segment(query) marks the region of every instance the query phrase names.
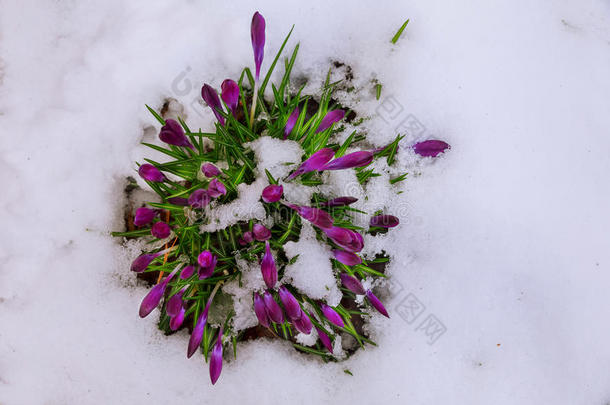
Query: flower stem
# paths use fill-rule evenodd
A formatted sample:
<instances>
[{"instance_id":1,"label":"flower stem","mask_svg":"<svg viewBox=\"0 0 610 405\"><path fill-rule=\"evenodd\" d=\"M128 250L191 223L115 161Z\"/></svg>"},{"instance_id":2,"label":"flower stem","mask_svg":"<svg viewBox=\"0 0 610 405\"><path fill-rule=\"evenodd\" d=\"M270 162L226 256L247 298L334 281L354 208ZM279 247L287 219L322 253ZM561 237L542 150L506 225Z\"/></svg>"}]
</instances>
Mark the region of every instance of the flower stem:
<instances>
[{"instance_id":1,"label":"flower stem","mask_svg":"<svg viewBox=\"0 0 610 405\"><path fill-rule=\"evenodd\" d=\"M254 116L256 108L257 101L258 95L258 90L259 86L258 79L255 83L253 98L250 115L250 129L252 129L253 125Z\"/></svg>"}]
</instances>

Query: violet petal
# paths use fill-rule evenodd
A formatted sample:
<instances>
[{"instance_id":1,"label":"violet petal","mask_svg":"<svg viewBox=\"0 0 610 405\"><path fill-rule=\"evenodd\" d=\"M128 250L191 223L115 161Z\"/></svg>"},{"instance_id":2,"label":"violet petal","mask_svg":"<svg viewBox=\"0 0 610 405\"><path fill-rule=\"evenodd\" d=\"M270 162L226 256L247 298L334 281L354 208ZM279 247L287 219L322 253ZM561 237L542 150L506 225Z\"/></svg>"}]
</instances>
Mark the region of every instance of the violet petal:
<instances>
[{"instance_id":1,"label":"violet petal","mask_svg":"<svg viewBox=\"0 0 610 405\"><path fill-rule=\"evenodd\" d=\"M320 329L316 327L320 340L327 350L332 354L333 352L332 342L330 338L325 332Z\"/></svg>"},{"instance_id":2,"label":"violet petal","mask_svg":"<svg viewBox=\"0 0 610 405\"><path fill-rule=\"evenodd\" d=\"M366 166L372 162L374 156L372 152L366 151L357 151L359 152L354 152L333 160L331 161L322 168L322 170L339 170L358 167L362 167Z\"/></svg>"},{"instance_id":3,"label":"violet petal","mask_svg":"<svg viewBox=\"0 0 610 405\"><path fill-rule=\"evenodd\" d=\"M325 202L320 204L322 206L333 207L350 205L358 200L357 198L348 196L344 196L346 197L338 197Z\"/></svg>"},{"instance_id":4,"label":"violet petal","mask_svg":"<svg viewBox=\"0 0 610 405\"><path fill-rule=\"evenodd\" d=\"M278 277L278 273L275 262L274 258L270 250L270 246L268 240L266 243L265 252L261 261L261 271L263 279L268 288L273 289L277 281Z\"/></svg>"},{"instance_id":5,"label":"violet petal","mask_svg":"<svg viewBox=\"0 0 610 405\"><path fill-rule=\"evenodd\" d=\"M193 191L189 197L188 202L191 207L196 209L199 208L203 208L208 205L211 200L211 198L207 190L203 189L198 189Z\"/></svg>"},{"instance_id":6,"label":"violet petal","mask_svg":"<svg viewBox=\"0 0 610 405\"><path fill-rule=\"evenodd\" d=\"M328 111L324 118L321 120L320 124L316 130L316 134L317 133L321 132L327 129L333 124L343 119L345 115L345 111L337 109L337 110Z\"/></svg>"},{"instance_id":7,"label":"violet petal","mask_svg":"<svg viewBox=\"0 0 610 405\"><path fill-rule=\"evenodd\" d=\"M159 169L154 166L150 164L141 164L138 170L139 175L144 179L151 182L162 182L166 179Z\"/></svg>"},{"instance_id":8,"label":"violet petal","mask_svg":"<svg viewBox=\"0 0 610 405\"><path fill-rule=\"evenodd\" d=\"M214 347L210 356L209 371L211 381L214 386L220 376L222 370L223 360L223 347L222 340L223 330L221 326L217 339L217 341Z\"/></svg>"},{"instance_id":9,"label":"violet petal","mask_svg":"<svg viewBox=\"0 0 610 405\"><path fill-rule=\"evenodd\" d=\"M263 298L256 292L254 295L254 307L255 313L259 321L259 323L265 327L269 327L269 320Z\"/></svg>"},{"instance_id":10,"label":"violet petal","mask_svg":"<svg viewBox=\"0 0 610 405\"><path fill-rule=\"evenodd\" d=\"M174 316L170 318L170 323L169 323L171 331L176 331L182 324L184 320L186 311L184 307L182 307L177 315Z\"/></svg>"},{"instance_id":11,"label":"violet petal","mask_svg":"<svg viewBox=\"0 0 610 405\"><path fill-rule=\"evenodd\" d=\"M349 266L353 266L362 263L362 259L354 253L341 250L333 250L334 258L343 264Z\"/></svg>"},{"instance_id":12,"label":"violet petal","mask_svg":"<svg viewBox=\"0 0 610 405\"><path fill-rule=\"evenodd\" d=\"M287 120L284 130L284 139L287 139L290 133L292 132L300 114L299 108L295 106L295 108Z\"/></svg>"},{"instance_id":13,"label":"violet petal","mask_svg":"<svg viewBox=\"0 0 610 405\"><path fill-rule=\"evenodd\" d=\"M284 285L279 288L279 296L282 303L287 316L291 320L295 320L300 318L302 312L299 303L296 299Z\"/></svg>"},{"instance_id":14,"label":"violet petal","mask_svg":"<svg viewBox=\"0 0 610 405\"><path fill-rule=\"evenodd\" d=\"M265 20L261 14L257 11L253 16L251 24L251 38L255 64L255 75L257 81L259 80L260 70L264 55L265 37Z\"/></svg>"},{"instance_id":15,"label":"violet petal","mask_svg":"<svg viewBox=\"0 0 610 405\"><path fill-rule=\"evenodd\" d=\"M371 218L370 221L370 226L388 228L395 227L399 224L399 220L397 217L390 215L378 215L376 216Z\"/></svg>"},{"instance_id":16,"label":"violet petal","mask_svg":"<svg viewBox=\"0 0 610 405\"><path fill-rule=\"evenodd\" d=\"M298 330L302 333L306 334L310 334L313 327L312 323L308 315L303 311L301 311L301 317L298 319L293 321L293 324L296 328Z\"/></svg>"},{"instance_id":17,"label":"violet petal","mask_svg":"<svg viewBox=\"0 0 610 405\"><path fill-rule=\"evenodd\" d=\"M187 357L189 358L195 353L197 349L200 345L202 340L203 334L207 320L209 309L211 303L209 300L204 310L199 316L191 334L189 341L187 352Z\"/></svg>"},{"instance_id":18,"label":"violet petal","mask_svg":"<svg viewBox=\"0 0 610 405\"><path fill-rule=\"evenodd\" d=\"M238 105L239 100L239 96L240 90L238 84L234 81L230 79L223 80L221 87L221 97L234 116L236 113L236 109Z\"/></svg>"},{"instance_id":19,"label":"violet petal","mask_svg":"<svg viewBox=\"0 0 610 405\"><path fill-rule=\"evenodd\" d=\"M271 232L268 228L263 225L259 224L254 224L252 229L252 234L254 238L258 241L265 241L270 239L271 237Z\"/></svg>"},{"instance_id":20,"label":"violet petal","mask_svg":"<svg viewBox=\"0 0 610 405\"><path fill-rule=\"evenodd\" d=\"M312 154L307 160L306 160L289 176L288 176L287 180L294 178L302 174L317 170L321 170L324 165L332 159L335 153L333 149L327 148L323 148Z\"/></svg>"},{"instance_id":21,"label":"violet petal","mask_svg":"<svg viewBox=\"0 0 610 405\"><path fill-rule=\"evenodd\" d=\"M340 277L342 284L351 291L358 295L362 295L366 294L366 292L360 281L356 278L345 273L341 273Z\"/></svg>"},{"instance_id":22,"label":"violet petal","mask_svg":"<svg viewBox=\"0 0 610 405\"><path fill-rule=\"evenodd\" d=\"M271 203L279 201L281 199L283 192L283 186L279 185L270 185L266 187L265 187L262 192L262 197L263 201L267 203Z\"/></svg>"},{"instance_id":23,"label":"violet petal","mask_svg":"<svg viewBox=\"0 0 610 405\"><path fill-rule=\"evenodd\" d=\"M153 260L161 254L156 253L154 254L145 254L141 255L133 261L131 267L131 271L139 273L140 272L144 271Z\"/></svg>"},{"instance_id":24,"label":"violet petal","mask_svg":"<svg viewBox=\"0 0 610 405\"><path fill-rule=\"evenodd\" d=\"M160 139L164 142L172 145L193 148L193 146L187 137L181 125L176 121L172 119L167 119L164 126L161 129L159 136Z\"/></svg>"},{"instance_id":25,"label":"violet petal","mask_svg":"<svg viewBox=\"0 0 610 405\"><path fill-rule=\"evenodd\" d=\"M203 163L201 170L205 176L205 177L210 178L216 177L217 176L221 174L221 172L214 164L210 163L205 163L204 165Z\"/></svg>"},{"instance_id":26,"label":"violet petal","mask_svg":"<svg viewBox=\"0 0 610 405\"><path fill-rule=\"evenodd\" d=\"M321 305L320 303L320 308L325 317L332 323L337 326L340 327L344 327L344 323L341 317L334 309L327 305L323 303Z\"/></svg>"},{"instance_id":27,"label":"violet petal","mask_svg":"<svg viewBox=\"0 0 610 405\"><path fill-rule=\"evenodd\" d=\"M163 239L167 238L170 234L171 230L170 226L166 223L161 221L154 223L151 229L151 231L152 235L159 239Z\"/></svg>"},{"instance_id":28,"label":"violet petal","mask_svg":"<svg viewBox=\"0 0 610 405\"><path fill-rule=\"evenodd\" d=\"M426 157L435 157L442 153L447 149L450 149L450 145L444 141L438 140L428 140L426 141L418 142L412 146L415 153L421 156Z\"/></svg>"},{"instance_id":29,"label":"violet petal","mask_svg":"<svg viewBox=\"0 0 610 405\"><path fill-rule=\"evenodd\" d=\"M366 293L367 298L373 307L379 312L383 315L389 318L389 315L383 304L381 302L372 292L371 290L367 290Z\"/></svg>"},{"instance_id":30,"label":"violet petal","mask_svg":"<svg viewBox=\"0 0 610 405\"><path fill-rule=\"evenodd\" d=\"M224 117L220 113L223 109L218 95L215 89L208 85L209 84L204 84L201 91L202 97L206 104L211 108L213 112L220 124L224 126L225 122Z\"/></svg>"},{"instance_id":31,"label":"violet petal","mask_svg":"<svg viewBox=\"0 0 610 405\"><path fill-rule=\"evenodd\" d=\"M145 207L139 207L136 211L133 223L137 227L149 224L156 216L156 211Z\"/></svg>"},{"instance_id":32,"label":"violet petal","mask_svg":"<svg viewBox=\"0 0 610 405\"><path fill-rule=\"evenodd\" d=\"M280 324L284 323L284 318L282 310L278 303L277 303L270 292L266 291L263 296L263 298L268 316L274 322Z\"/></svg>"},{"instance_id":33,"label":"violet petal","mask_svg":"<svg viewBox=\"0 0 610 405\"><path fill-rule=\"evenodd\" d=\"M215 179L212 179L208 186L208 187L207 191L209 196L213 198L216 198L227 193L225 185L220 181L218 179L214 178Z\"/></svg>"}]
</instances>

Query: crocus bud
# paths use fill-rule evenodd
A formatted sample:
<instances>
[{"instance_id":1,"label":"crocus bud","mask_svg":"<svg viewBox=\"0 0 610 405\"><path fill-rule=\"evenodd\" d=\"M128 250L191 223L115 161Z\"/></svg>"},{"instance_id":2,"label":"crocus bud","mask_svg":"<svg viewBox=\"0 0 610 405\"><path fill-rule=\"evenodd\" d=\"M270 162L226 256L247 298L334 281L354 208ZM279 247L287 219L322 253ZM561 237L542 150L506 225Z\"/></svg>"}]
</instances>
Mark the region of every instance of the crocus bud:
<instances>
[{"instance_id":1,"label":"crocus bud","mask_svg":"<svg viewBox=\"0 0 610 405\"><path fill-rule=\"evenodd\" d=\"M327 350L328 350L332 355L333 351L332 343L330 338L325 332L320 329L316 327L320 340Z\"/></svg>"},{"instance_id":2,"label":"crocus bud","mask_svg":"<svg viewBox=\"0 0 610 405\"><path fill-rule=\"evenodd\" d=\"M201 170L205 176L205 177L210 178L215 177L221 174L220 170L213 164L211 163L204 163L202 166Z\"/></svg>"},{"instance_id":3,"label":"crocus bud","mask_svg":"<svg viewBox=\"0 0 610 405\"><path fill-rule=\"evenodd\" d=\"M337 326L340 327L344 327L344 323L341 317L334 309L327 305L323 303L321 305L320 303L320 308L325 317L332 323Z\"/></svg>"},{"instance_id":4,"label":"crocus bud","mask_svg":"<svg viewBox=\"0 0 610 405\"><path fill-rule=\"evenodd\" d=\"M180 277L182 279L187 279L191 277L193 275L195 268L193 265L189 265L185 267L184 268L181 272Z\"/></svg>"},{"instance_id":5,"label":"crocus bud","mask_svg":"<svg viewBox=\"0 0 610 405\"><path fill-rule=\"evenodd\" d=\"M170 318L170 323L169 323L171 331L176 331L182 324L184 320L186 311L184 307L182 307L176 316L174 316Z\"/></svg>"},{"instance_id":6,"label":"crocus bud","mask_svg":"<svg viewBox=\"0 0 610 405\"><path fill-rule=\"evenodd\" d=\"M268 240L266 243L265 252L261 261L261 271L263 279L268 288L273 289L277 281L278 277L278 273L273 256L271 253L270 248Z\"/></svg>"},{"instance_id":7,"label":"crocus bud","mask_svg":"<svg viewBox=\"0 0 610 405\"><path fill-rule=\"evenodd\" d=\"M188 200L188 199L180 197L172 197L167 199L167 202L174 205L181 206L185 206L189 205Z\"/></svg>"},{"instance_id":8,"label":"crocus bud","mask_svg":"<svg viewBox=\"0 0 610 405\"><path fill-rule=\"evenodd\" d=\"M134 260L131 266L131 271L139 273L144 271L154 259L160 255L159 253L154 253L156 254L144 254L140 256Z\"/></svg>"},{"instance_id":9,"label":"crocus bud","mask_svg":"<svg viewBox=\"0 0 610 405\"><path fill-rule=\"evenodd\" d=\"M449 144L443 141L439 140L426 140L428 141L419 142L413 145L413 149L415 153L421 156L426 157L435 157L444 152L445 150L450 148Z\"/></svg>"},{"instance_id":10,"label":"crocus bud","mask_svg":"<svg viewBox=\"0 0 610 405\"><path fill-rule=\"evenodd\" d=\"M208 301L204 310L199 316L195 325L192 332L189 342L187 352L187 358L190 358L195 352L201 343L208 315L210 304L211 306L211 301Z\"/></svg>"},{"instance_id":11,"label":"crocus bud","mask_svg":"<svg viewBox=\"0 0 610 405\"><path fill-rule=\"evenodd\" d=\"M325 164L331 160L335 153L332 149L328 148L323 148L314 153L297 168L286 180L289 180L305 173L317 170L321 170Z\"/></svg>"},{"instance_id":12,"label":"crocus bud","mask_svg":"<svg viewBox=\"0 0 610 405\"><path fill-rule=\"evenodd\" d=\"M359 200L358 199L354 197L344 196L346 197L341 197L335 198L320 204L320 205L330 207L345 206L350 205L355 202Z\"/></svg>"},{"instance_id":13,"label":"crocus bud","mask_svg":"<svg viewBox=\"0 0 610 405\"><path fill-rule=\"evenodd\" d=\"M251 26L251 38L255 64L255 76L257 81L259 80L260 70L264 55L265 37L265 20L259 12L255 12L252 19Z\"/></svg>"},{"instance_id":14,"label":"crocus bud","mask_svg":"<svg viewBox=\"0 0 610 405\"><path fill-rule=\"evenodd\" d=\"M170 235L171 231L171 230L168 224L164 222L160 221L152 225L151 231L152 235L159 239L163 239L168 237Z\"/></svg>"},{"instance_id":15,"label":"crocus bud","mask_svg":"<svg viewBox=\"0 0 610 405\"><path fill-rule=\"evenodd\" d=\"M263 298L268 316L274 322L280 324L284 323L284 318L282 310L278 303L276 302L271 293L270 294L267 290L264 294Z\"/></svg>"},{"instance_id":16,"label":"crocus bud","mask_svg":"<svg viewBox=\"0 0 610 405\"><path fill-rule=\"evenodd\" d=\"M291 208L297 211L298 214L303 218L309 221L314 225L323 230L330 229L333 225L333 220L331 216L325 211L321 209L317 208L301 206L291 205L293 204L286 204Z\"/></svg>"},{"instance_id":17,"label":"crocus bud","mask_svg":"<svg viewBox=\"0 0 610 405\"><path fill-rule=\"evenodd\" d=\"M221 97L228 107L234 116L236 113L236 109L238 105L239 99L239 94L240 90L238 84L234 81L230 79L223 80L221 87Z\"/></svg>"},{"instance_id":18,"label":"crocus bud","mask_svg":"<svg viewBox=\"0 0 610 405\"><path fill-rule=\"evenodd\" d=\"M266 310L265 304L263 299L258 293L254 293L254 307L255 313L259 321L259 323L265 327L269 327L269 319Z\"/></svg>"},{"instance_id":19,"label":"crocus bud","mask_svg":"<svg viewBox=\"0 0 610 405\"><path fill-rule=\"evenodd\" d=\"M262 192L262 197L263 201L267 203L271 203L279 201L281 199L283 192L283 186L279 185L270 185L266 187L265 187Z\"/></svg>"},{"instance_id":20,"label":"crocus bud","mask_svg":"<svg viewBox=\"0 0 610 405\"><path fill-rule=\"evenodd\" d=\"M349 252L341 250L333 250L333 252L335 259L344 264L348 266L352 266L355 265L360 264L362 263L362 259L357 255L351 252Z\"/></svg>"},{"instance_id":21,"label":"crocus bud","mask_svg":"<svg viewBox=\"0 0 610 405\"><path fill-rule=\"evenodd\" d=\"M263 225L259 224L254 224L252 229L252 234L254 238L258 241L263 241L267 240L271 238L271 231Z\"/></svg>"},{"instance_id":22,"label":"crocus bud","mask_svg":"<svg viewBox=\"0 0 610 405\"><path fill-rule=\"evenodd\" d=\"M242 236L239 240L240 245L244 246L251 243L254 240L253 233L249 231L246 231Z\"/></svg>"},{"instance_id":23,"label":"crocus bud","mask_svg":"<svg viewBox=\"0 0 610 405\"><path fill-rule=\"evenodd\" d=\"M327 129L333 124L343 119L346 111L340 110L333 110L329 111L321 121L315 133L321 132Z\"/></svg>"},{"instance_id":24,"label":"crocus bud","mask_svg":"<svg viewBox=\"0 0 610 405\"><path fill-rule=\"evenodd\" d=\"M399 220L397 217L390 215L377 215L379 216L375 216L370 219L370 226L374 227L378 227L389 228L397 226L399 224Z\"/></svg>"},{"instance_id":25,"label":"crocus bud","mask_svg":"<svg viewBox=\"0 0 610 405\"><path fill-rule=\"evenodd\" d=\"M344 286L354 293L359 295L363 295L366 293L360 281L356 278L345 273L342 273L340 276L341 281Z\"/></svg>"},{"instance_id":26,"label":"crocus bud","mask_svg":"<svg viewBox=\"0 0 610 405\"><path fill-rule=\"evenodd\" d=\"M135 217L133 222L135 226L141 226L146 225L152 221L156 215L156 211L145 207L141 207L136 210Z\"/></svg>"},{"instance_id":27,"label":"crocus bud","mask_svg":"<svg viewBox=\"0 0 610 405\"><path fill-rule=\"evenodd\" d=\"M166 288L169 282L173 277L179 268L177 267L170 275L160 282L154 286L144 298L141 303L139 311L139 316L143 318L150 314L158 305L160 301L164 294Z\"/></svg>"},{"instance_id":28,"label":"crocus bud","mask_svg":"<svg viewBox=\"0 0 610 405\"><path fill-rule=\"evenodd\" d=\"M183 295L187 288L185 287L168 299L166 306L166 311L169 316L173 317L177 315L183 307Z\"/></svg>"},{"instance_id":29,"label":"crocus bud","mask_svg":"<svg viewBox=\"0 0 610 405\"><path fill-rule=\"evenodd\" d=\"M198 189L193 191L189 197L188 200L189 205L193 208L202 208L208 205L211 200L211 198L207 190L203 189Z\"/></svg>"},{"instance_id":30,"label":"crocus bud","mask_svg":"<svg viewBox=\"0 0 610 405\"><path fill-rule=\"evenodd\" d=\"M358 167L362 167L366 166L372 162L374 156L372 152L368 151L357 151L359 152L354 152L333 160L326 164L321 170L339 170Z\"/></svg>"},{"instance_id":31,"label":"crocus bud","mask_svg":"<svg viewBox=\"0 0 610 405\"><path fill-rule=\"evenodd\" d=\"M138 170L139 175L145 180L152 182L161 182L165 181L165 177L161 171L154 166L150 164L141 164Z\"/></svg>"},{"instance_id":32,"label":"crocus bud","mask_svg":"<svg viewBox=\"0 0 610 405\"><path fill-rule=\"evenodd\" d=\"M299 303L296 299L284 285L279 288L279 296L282 303L287 316L289 320L293 321L300 318L302 312Z\"/></svg>"},{"instance_id":33,"label":"crocus bud","mask_svg":"<svg viewBox=\"0 0 610 405\"><path fill-rule=\"evenodd\" d=\"M300 318L293 321L293 324L296 328L298 330L302 333L306 334L310 334L313 327L312 323L308 315L303 311L301 311L301 316Z\"/></svg>"},{"instance_id":34,"label":"crocus bud","mask_svg":"<svg viewBox=\"0 0 610 405\"><path fill-rule=\"evenodd\" d=\"M338 227L333 227L329 229L324 229L324 231L329 238L335 243L339 246L347 251L352 252L358 252L362 250L363 246L363 237L357 232L349 229Z\"/></svg>"},{"instance_id":35,"label":"crocus bud","mask_svg":"<svg viewBox=\"0 0 610 405\"><path fill-rule=\"evenodd\" d=\"M167 119L165 125L161 129L159 136L160 139L164 142L172 145L193 148L193 146L186 136L184 131L181 125L176 121L172 119Z\"/></svg>"},{"instance_id":36,"label":"crocus bud","mask_svg":"<svg viewBox=\"0 0 610 405\"><path fill-rule=\"evenodd\" d=\"M216 343L212 351L210 358L209 370L210 376L211 381L213 385L217 382L222 370L223 356L223 346L222 341L223 329L221 326Z\"/></svg>"},{"instance_id":37,"label":"crocus bud","mask_svg":"<svg viewBox=\"0 0 610 405\"><path fill-rule=\"evenodd\" d=\"M217 263L217 257L210 252L206 250L201 252L198 258L199 269L198 270L199 280L204 279L209 277L213 274L215 267Z\"/></svg>"},{"instance_id":38,"label":"crocus bud","mask_svg":"<svg viewBox=\"0 0 610 405\"><path fill-rule=\"evenodd\" d=\"M215 178L209 183L207 191L209 196L213 198L216 198L227 193L225 185L220 181Z\"/></svg>"},{"instance_id":39,"label":"crocus bud","mask_svg":"<svg viewBox=\"0 0 610 405\"><path fill-rule=\"evenodd\" d=\"M224 126L225 122L224 117L220 113L223 109L219 98L216 90L207 84L204 84L201 91L202 97L206 104L211 108L213 112L220 124Z\"/></svg>"},{"instance_id":40,"label":"crocus bud","mask_svg":"<svg viewBox=\"0 0 610 405\"><path fill-rule=\"evenodd\" d=\"M371 290L367 290L366 292L366 296L369 301L374 308L383 315L389 318L388 312L387 311L379 299L373 294Z\"/></svg>"},{"instance_id":41,"label":"crocus bud","mask_svg":"<svg viewBox=\"0 0 610 405\"><path fill-rule=\"evenodd\" d=\"M297 107L296 107L288 118L284 129L284 139L287 139L289 135L292 131L297 121L300 114L299 108Z\"/></svg>"}]
</instances>

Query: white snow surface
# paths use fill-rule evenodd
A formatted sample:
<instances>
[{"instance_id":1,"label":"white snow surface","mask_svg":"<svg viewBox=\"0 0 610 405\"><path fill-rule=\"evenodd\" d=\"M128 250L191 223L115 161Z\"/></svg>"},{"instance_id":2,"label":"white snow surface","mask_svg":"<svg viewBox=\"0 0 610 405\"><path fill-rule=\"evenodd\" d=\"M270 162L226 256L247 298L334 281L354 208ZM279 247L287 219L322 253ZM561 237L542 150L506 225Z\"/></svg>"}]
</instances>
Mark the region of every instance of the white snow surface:
<instances>
[{"instance_id":1,"label":"white snow surface","mask_svg":"<svg viewBox=\"0 0 610 405\"><path fill-rule=\"evenodd\" d=\"M610 264L610 181L610 109L610 4L607 0L539 1L512 0L456 2L438 0L394 2L342 1L285 2L262 0L255 5L268 21L264 72L293 22L296 26L288 47L301 44L294 77L310 77L309 89L317 90L333 59L351 65L359 91L338 96L357 101L356 112L373 117L365 122L371 145L385 145L400 131L408 134L397 158L410 174L393 196L371 183L378 196L369 203L401 217L401 226L391 231L383 247L391 256L389 288L379 290L392 318L373 316L369 329L378 346L361 350L344 362L326 364L297 352L285 342L261 340L239 344L237 361L226 361L218 384L210 386L207 367L199 355L186 360L187 332L167 337L156 328L156 312L142 321L136 313L146 289L128 271L132 255L108 235L120 227L125 175L135 175L135 161L151 154L138 142L155 138L158 128L143 104L159 108L168 95L182 103L190 127L212 130L212 113L196 101L203 81L219 88L222 80L253 64L248 25L256 7L249 1L62 1L0 1L0 170L3 188L0 197L3 224L0 251L0 404L19 404L316 403L349 404L602 404L610 402L610 338L608 291ZM439 138L451 143L452 150L437 160L418 159L405 147L417 139ZM407 17L411 21L396 46L388 41ZM381 100L374 100L372 78L383 84Z\"/></svg>"}]
</instances>

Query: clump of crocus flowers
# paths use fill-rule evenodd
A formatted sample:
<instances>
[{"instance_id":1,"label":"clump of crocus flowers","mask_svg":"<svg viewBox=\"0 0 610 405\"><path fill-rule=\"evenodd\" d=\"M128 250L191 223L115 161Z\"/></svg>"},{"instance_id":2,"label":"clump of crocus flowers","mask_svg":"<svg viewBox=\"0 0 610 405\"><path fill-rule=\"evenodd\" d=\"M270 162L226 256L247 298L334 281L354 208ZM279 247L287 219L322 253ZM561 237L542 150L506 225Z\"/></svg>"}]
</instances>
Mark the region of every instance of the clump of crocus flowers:
<instances>
[{"instance_id":1,"label":"clump of crocus flowers","mask_svg":"<svg viewBox=\"0 0 610 405\"><path fill-rule=\"evenodd\" d=\"M227 77L220 85L220 95L213 85L204 83L201 90L201 97L214 116L216 133L193 132L182 119L164 118L148 107L160 123L159 139L163 146L145 144L171 158L168 162L158 163L150 160L138 166L138 174L160 198L160 202L152 202L136 209L131 222L133 229L114 235L147 239L149 248L133 261L131 270L153 284L140 303L139 315L144 318L160 308L160 328L169 333L185 328L191 333L185 354L189 359L199 352L209 364L210 379L213 385L219 380L223 364L223 354L227 345L237 343L244 334L237 334L232 311L212 317L224 284L241 278L237 257L260 266L261 287L251 292L252 302L251 311L260 324L255 328L260 336L274 336L291 342L299 350L332 360L337 335L351 334L361 346L370 342L362 329L355 326L355 317L390 316L384 305L373 291L381 275L378 267L390 259L379 255L369 258L363 254L366 233L372 236L398 226L401 220L390 212L364 213L355 196L314 193L309 205L291 201L284 193L286 184L297 183L304 187L321 184L324 172L353 169L362 185L375 175L370 163L385 158L388 167L394 162L401 136L389 145L374 149L360 148L352 135L341 144L331 142L334 134L342 130L347 110L344 106L330 103L333 86L326 82L317 113L311 114L307 107L308 95L288 93L291 64L287 64L283 82L273 86L275 97L270 101L263 97L272 71L261 77L265 44L265 18L256 11L251 22L251 39L254 57L254 72L247 67L238 81ZM262 136L299 142L304 152L301 162L295 162L288 175L277 179L266 173L269 184L260 191L260 202L271 221L254 220L242 221L213 232L202 231L210 211L237 198L240 185L251 183L257 175L256 164L245 144ZM328 245L332 253L330 260L344 298L337 305L309 297L284 278L284 270L289 263L282 246L289 241L298 240L300 228L306 223L312 226L320 242ZM427 140L410 145L411 151L425 158L436 158L450 147L442 140ZM310 335L317 334L316 348L300 346L295 339L296 334ZM367 215L366 226L355 226L354 215ZM389 188L405 178L406 174L388 183ZM203 138L211 139L213 146L211 151Z\"/></svg>"}]
</instances>

